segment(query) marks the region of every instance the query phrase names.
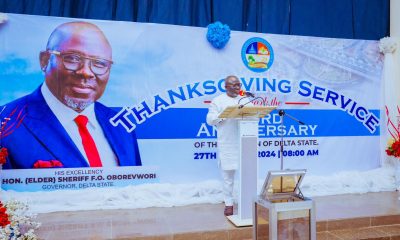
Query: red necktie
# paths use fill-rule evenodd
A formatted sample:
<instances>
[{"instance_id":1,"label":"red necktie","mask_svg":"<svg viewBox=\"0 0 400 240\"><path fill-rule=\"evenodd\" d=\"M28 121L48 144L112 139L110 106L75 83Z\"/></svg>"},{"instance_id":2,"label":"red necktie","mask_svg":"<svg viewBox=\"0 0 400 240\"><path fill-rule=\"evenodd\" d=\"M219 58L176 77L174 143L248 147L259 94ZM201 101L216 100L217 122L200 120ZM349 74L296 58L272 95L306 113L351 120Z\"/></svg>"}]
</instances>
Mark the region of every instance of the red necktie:
<instances>
[{"instance_id":1,"label":"red necktie","mask_svg":"<svg viewBox=\"0 0 400 240\"><path fill-rule=\"evenodd\" d=\"M82 141L83 146L87 157L89 161L90 167L102 167L102 165L98 151L94 141L88 130L86 126L88 122L88 118L84 115L78 115L74 120L78 126L79 131Z\"/></svg>"}]
</instances>

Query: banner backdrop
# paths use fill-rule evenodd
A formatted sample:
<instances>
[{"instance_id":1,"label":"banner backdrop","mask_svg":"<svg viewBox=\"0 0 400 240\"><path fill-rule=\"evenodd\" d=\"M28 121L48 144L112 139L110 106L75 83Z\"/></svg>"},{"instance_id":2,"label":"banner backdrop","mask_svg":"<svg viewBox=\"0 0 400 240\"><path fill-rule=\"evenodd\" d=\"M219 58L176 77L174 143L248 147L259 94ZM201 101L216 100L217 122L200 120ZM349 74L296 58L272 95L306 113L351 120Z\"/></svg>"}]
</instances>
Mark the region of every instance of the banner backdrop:
<instances>
[{"instance_id":1,"label":"banner backdrop","mask_svg":"<svg viewBox=\"0 0 400 240\"><path fill-rule=\"evenodd\" d=\"M111 21L79 20L93 23L103 31L111 44L113 53L113 62L107 87L99 102L116 110L108 121L116 129L123 130L127 133L136 133L142 167L105 167L96 171L90 168L16 169L2 171L2 188L23 191L49 190L120 186L150 182L181 183L218 179L216 130L205 122L209 100L224 92L224 77L235 74L241 80L243 90L256 94L255 105L275 106L286 113L283 120L276 110L259 121L259 177L264 178L268 170L280 170L280 159L283 154L284 168L304 168L312 175L326 175L349 170L362 171L378 167L380 162L379 146L382 60L377 41L336 39L238 32L231 32L231 37L226 47L220 50L212 47L206 38L207 28ZM31 93L42 84L44 77L39 64L39 52L45 50L48 37L57 26L63 23L78 20L74 19L9 14L9 22L0 26L0 105L6 106L10 102ZM7 136L3 135L1 143L6 147L13 131ZM22 119L20 125L9 126L15 128L22 127L27 119ZM18 151L34 151L22 145ZM11 158L17 152L9 152ZM2 118L7 118L3 111Z\"/></svg>"}]
</instances>

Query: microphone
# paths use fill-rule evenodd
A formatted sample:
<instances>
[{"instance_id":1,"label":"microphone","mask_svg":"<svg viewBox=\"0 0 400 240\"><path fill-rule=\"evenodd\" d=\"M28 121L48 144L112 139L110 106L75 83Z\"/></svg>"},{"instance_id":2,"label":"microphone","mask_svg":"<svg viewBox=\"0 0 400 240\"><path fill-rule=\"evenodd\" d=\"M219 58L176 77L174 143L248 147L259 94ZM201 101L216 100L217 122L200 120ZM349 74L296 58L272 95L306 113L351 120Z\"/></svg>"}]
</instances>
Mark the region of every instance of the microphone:
<instances>
[{"instance_id":1,"label":"microphone","mask_svg":"<svg viewBox=\"0 0 400 240\"><path fill-rule=\"evenodd\" d=\"M250 97L254 98L256 96L254 94L250 92L246 92L245 90L240 90L239 95L241 96Z\"/></svg>"},{"instance_id":2,"label":"microphone","mask_svg":"<svg viewBox=\"0 0 400 240\"><path fill-rule=\"evenodd\" d=\"M245 94L247 97L251 97L254 98L255 96L253 93L249 92L245 92Z\"/></svg>"},{"instance_id":3,"label":"microphone","mask_svg":"<svg viewBox=\"0 0 400 240\"><path fill-rule=\"evenodd\" d=\"M251 103L257 99L261 99L262 101L262 98L260 97L255 97L257 98L253 98L253 99L249 101L244 104L239 105L238 109L239 108L240 109L244 107L246 105L250 103ZM240 104L240 101L239 102Z\"/></svg>"}]
</instances>

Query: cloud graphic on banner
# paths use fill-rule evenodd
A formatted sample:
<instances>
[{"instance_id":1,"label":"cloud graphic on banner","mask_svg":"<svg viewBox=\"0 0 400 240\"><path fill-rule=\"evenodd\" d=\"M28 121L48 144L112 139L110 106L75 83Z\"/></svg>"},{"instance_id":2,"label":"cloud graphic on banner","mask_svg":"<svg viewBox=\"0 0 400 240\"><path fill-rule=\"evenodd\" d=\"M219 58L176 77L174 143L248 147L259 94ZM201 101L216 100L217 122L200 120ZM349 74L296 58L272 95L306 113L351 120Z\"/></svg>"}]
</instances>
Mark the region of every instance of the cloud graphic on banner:
<instances>
[{"instance_id":1,"label":"cloud graphic on banner","mask_svg":"<svg viewBox=\"0 0 400 240\"><path fill-rule=\"evenodd\" d=\"M0 88L7 91L0 91L0 106L15 99L25 95L31 92L43 81L39 66L37 63L36 70L29 60L15 56L14 54L10 54L5 56L1 62L0 60Z\"/></svg>"}]
</instances>

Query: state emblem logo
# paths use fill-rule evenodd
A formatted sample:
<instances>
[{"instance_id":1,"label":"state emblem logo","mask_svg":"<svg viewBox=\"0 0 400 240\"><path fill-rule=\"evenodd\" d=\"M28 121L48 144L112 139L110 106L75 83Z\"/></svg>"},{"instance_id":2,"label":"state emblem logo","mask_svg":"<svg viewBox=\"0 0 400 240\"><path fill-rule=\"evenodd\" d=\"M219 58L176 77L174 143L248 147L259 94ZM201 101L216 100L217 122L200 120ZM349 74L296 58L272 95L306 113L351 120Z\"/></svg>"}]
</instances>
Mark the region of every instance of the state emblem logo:
<instances>
[{"instance_id":1,"label":"state emblem logo","mask_svg":"<svg viewBox=\"0 0 400 240\"><path fill-rule=\"evenodd\" d=\"M268 70L271 66L274 60L274 54L272 46L265 40L261 38L255 37L247 40L244 44L241 52L242 60L245 66L250 70L254 72L264 72Z\"/></svg>"}]
</instances>

